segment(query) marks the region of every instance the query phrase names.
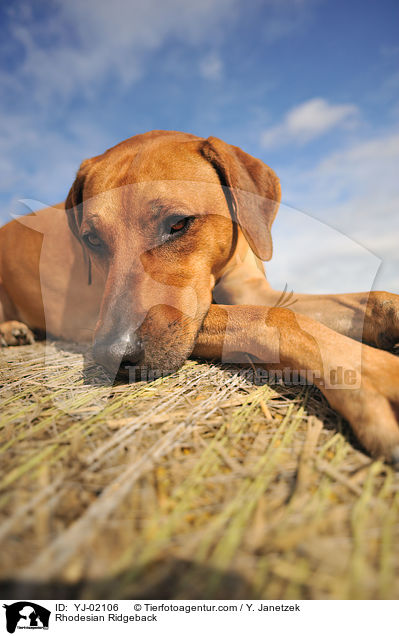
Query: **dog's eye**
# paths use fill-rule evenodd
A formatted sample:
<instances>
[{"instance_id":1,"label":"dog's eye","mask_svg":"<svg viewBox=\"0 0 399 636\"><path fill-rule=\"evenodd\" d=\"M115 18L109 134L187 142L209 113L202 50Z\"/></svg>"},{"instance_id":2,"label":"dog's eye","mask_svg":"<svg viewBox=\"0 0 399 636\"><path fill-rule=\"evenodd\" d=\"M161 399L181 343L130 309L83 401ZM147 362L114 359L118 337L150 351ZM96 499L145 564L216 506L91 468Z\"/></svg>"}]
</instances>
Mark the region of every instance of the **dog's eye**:
<instances>
[{"instance_id":1,"label":"dog's eye","mask_svg":"<svg viewBox=\"0 0 399 636\"><path fill-rule=\"evenodd\" d=\"M179 218L175 220L173 224L169 226L169 234L174 234L180 232L188 227L189 224L192 218L193 217L182 217L184 218Z\"/></svg>"},{"instance_id":2,"label":"dog's eye","mask_svg":"<svg viewBox=\"0 0 399 636\"><path fill-rule=\"evenodd\" d=\"M100 247L102 246L102 242L100 238L93 232L89 232L85 234L84 233L83 240L87 246L95 249Z\"/></svg>"}]
</instances>

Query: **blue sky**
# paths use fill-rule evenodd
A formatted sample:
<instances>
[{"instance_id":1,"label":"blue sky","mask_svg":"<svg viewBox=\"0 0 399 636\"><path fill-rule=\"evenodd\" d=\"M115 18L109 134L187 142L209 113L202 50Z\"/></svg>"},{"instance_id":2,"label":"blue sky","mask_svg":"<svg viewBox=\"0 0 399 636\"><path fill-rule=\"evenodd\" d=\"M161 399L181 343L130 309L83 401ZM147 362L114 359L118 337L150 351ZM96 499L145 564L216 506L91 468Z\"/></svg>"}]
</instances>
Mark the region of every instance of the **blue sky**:
<instances>
[{"instance_id":1,"label":"blue sky","mask_svg":"<svg viewBox=\"0 0 399 636\"><path fill-rule=\"evenodd\" d=\"M276 286L287 284L298 291L345 291L375 287L399 292L399 37L399 3L387 0L336 0L148 0L144 2L122 0L18 1L0 4L0 145L1 221L22 210L19 199L33 199L48 204L64 199L80 161L134 134L156 128L182 130L203 136L216 135L271 164L281 178L284 204L275 225L275 256L267 269Z\"/></svg>"}]
</instances>

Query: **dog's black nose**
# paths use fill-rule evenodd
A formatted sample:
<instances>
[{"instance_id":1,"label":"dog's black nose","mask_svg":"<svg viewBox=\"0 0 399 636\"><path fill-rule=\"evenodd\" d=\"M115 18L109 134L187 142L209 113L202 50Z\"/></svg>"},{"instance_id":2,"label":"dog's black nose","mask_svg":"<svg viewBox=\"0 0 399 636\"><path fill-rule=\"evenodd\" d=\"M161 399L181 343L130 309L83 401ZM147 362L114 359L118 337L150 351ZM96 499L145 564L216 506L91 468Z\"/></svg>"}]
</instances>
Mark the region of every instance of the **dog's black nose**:
<instances>
[{"instance_id":1,"label":"dog's black nose","mask_svg":"<svg viewBox=\"0 0 399 636\"><path fill-rule=\"evenodd\" d=\"M94 342L92 350L92 354L95 361L113 374L127 375L129 372L129 367L140 366L144 359L144 349L142 341L138 335L127 333L115 339L99 339Z\"/></svg>"}]
</instances>

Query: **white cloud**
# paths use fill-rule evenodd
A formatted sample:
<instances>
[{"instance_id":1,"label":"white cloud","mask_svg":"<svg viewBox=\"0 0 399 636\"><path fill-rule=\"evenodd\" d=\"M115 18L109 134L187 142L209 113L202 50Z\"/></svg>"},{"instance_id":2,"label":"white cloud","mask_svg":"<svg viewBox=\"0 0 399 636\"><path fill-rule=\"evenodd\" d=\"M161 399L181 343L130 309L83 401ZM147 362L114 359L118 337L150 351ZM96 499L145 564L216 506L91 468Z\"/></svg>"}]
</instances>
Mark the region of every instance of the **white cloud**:
<instances>
[{"instance_id":1,"label":"white cloud","mask_svg":"<svg viewBox=\"0 0 399 636\"><path fill-rule=\"evenodd\" d=\"M100 123L91 118L90 103L101 100L102 89L114 90L116 99L147 71L149 56L174 40L194 50L210 40L217 46L227 22L234 17L239 0L203 0L199 3L195 0L98 0L55 0L47 8L45 15L35 16L35 5L28 3L11 4L8 11L8 48L19 52L9 70L4 67L0 70L0 90L2 105L0 109L0 165L3 190L13 190L16 199L23 197L42 198L50 202L66 193L81 159L106 150L114 141ZM223 67L216 53L203 61L202 72L215 79ZM76 122L70 115L70 103L79 103L79 118ZM3 218L9 213L9 202L2 211ZM193 72L189 66L185 72Z\"/></svg>"},{"instance_id":2,"label":"white cloud","mask_svg":"<svg viewBox=\"0 0 399 636\"><path fill-rule=\"evenodd\" d=\"M77 95L89 98L102 82L112 79L121 86L127 86L141 77L145 69L148 55L161 48L163 44L173 39L193 47L216 36L221 28L222 23L233 18L238 0L203 0L199 3L195 0L147 0L114 0L110 2L103 0L68 1L58 0L52 4L53 15L47 15L43 25L39 19L33 20L30 13L10 12L10 35L24 49L24 56L13 76L22 91L31 88L33 97L43 103L53 97L65 98Z\"/></svg>"},{"instance_id":3,"label":"white cloud","mask_svg":"<svg viewBox=\"0 0 399 636\"><path fill-rule=\"evenodd\" d=\"M9 3L5 25L8 40L3 40L2 47L12 59L12 66L0 68L0 163L2 180L6 190L13 190L17 198L25 196L51 198L65 191L80 160L95 153L101 152L115 141L92 116L91 106L93 102L101 103L102 91L106 90L114 95L117 112L124 99L124 91L150 70L150 56L160 51L173 56L175 49L185 53L175 65L177 80L193 72L214 81L222 78L223 64L218 52L230 26L237 23L241 11L246 10L242 0L145 0L84 0L56 0L46 4L44 12L34 3L22 0L17 3ZM269 12L274 18L291 23L291 9L298 15L303 13L303 5L312 4L313 0L268 0ZM78 122L74 122L69 109L72 103ZM199 60L206 45L210 53Z\"/></svg>"},{"instance_id":4,"label":"white cloud","mask_svg":"<svg viewBox=\"0 0 399 636\"><path fill-rule=\"evenodd\" d=\"M301 144L312 140L324 134L338 126L348 125L353 124L358 113L358 108L353 104L331 104L322 98L313 98L297 106L288 112L281 123L263 132L261 139L261 143L263 147L267 148L279 145L284 145L292 142Z\"/></svg>"},{"instance_id":5,"label":"white cloud","mask_svg":"<svg viewBox=\"0 0 399 636\"><path fill-rule=\"evenodd\" d=\"M280 170L284 201L328 225L363 246L383 261L374 284L374 289L384 289L399 293L399 182L397 176L397 167L399 163L399 131L392 130L373 139L354 142L345 149L331 153L308 170L293 168ZM363 256L353 247L352 255L343 246L330 251L316 230L317 224L309 224L306 230L304 224L298 223L293 232L290 217L284 212L277 217L275 233L276 237L275 256L267 268L281 286L280 276L286 277L289 284L296 289L312 292L330 292L368 290L370 283L370 267L366 267L367 253ZM278 253L284 254L284 268L279 258Z\"/></svg>"},{"instance_id":6,"label":"white cloud","mask_svg":"<svg viewBox=\"0 0 399 636\"><path fill-rule=\"evenodd\" d=\"M392 221L399 218L396 205L399 194L399 182L397 176L397 168L399 160L399 134L397 130L392 130L372 139L359 140L338 151L332 152L311 168L298 172L296 168L287 171L285 178L286 184L285 200L296 206L309 208L324 219L326 214L334 209L334 219L336 223L352 226L356 223L358 231L372 223L379 225L388 215Z\"/></svg>"},{"instance_id":7,"label":"white cloud","mask_svg":"<svg viewBox=\"0 0 399 636\"><path fill-rule=\"evenodd\" d=\"M311 215L282 204L273 228L273 259L265 265L268 278L273 287L281 290L286 285L297 293L346 293L371 289L378 269L382 260L348 235L336 229L327 222L323 222Z\"/></svg>"},{"instance_id":8,"label":"white cloud","mask_svg":"<svg viewBox=\"0 0 399 636\"><path fill-rule=\"evenodd\" d=\"M191 47L212 43L215 50L200 62L200 73L209 79L219 79L224 68L216 50L230 25L237 22L241 12L246 10L243 0L147 0L67 0L55 0L46 7L45 15L35 15L35 4L27 3L10 4L8 11L8 31L12 44L22 50L19 63L9 74L1 73L0 80L3 85L24 95L29 88L32 99L43 105L56 98L62 100L76 96L93 98L99 86L111 78L122 88L132 84L146 72L148 57L167 43L175 41ZM264 25L264 37L267 43L283 38L309 18L311 10L318 0L266 0L268 18Z\"/></svg>"},{"instance_id":9,"label":"white cloud","mask_svg":"<svg viewBox=\"0 0 399 636\"><path fill-rule=\"evenodd\" d=\"M223 63L220 57L217 53L212 53L207 56L200 61L199 69L202 76L206 79L213 80L217 80L221 79L223 70Z\"/></svg>"}]
</instances>

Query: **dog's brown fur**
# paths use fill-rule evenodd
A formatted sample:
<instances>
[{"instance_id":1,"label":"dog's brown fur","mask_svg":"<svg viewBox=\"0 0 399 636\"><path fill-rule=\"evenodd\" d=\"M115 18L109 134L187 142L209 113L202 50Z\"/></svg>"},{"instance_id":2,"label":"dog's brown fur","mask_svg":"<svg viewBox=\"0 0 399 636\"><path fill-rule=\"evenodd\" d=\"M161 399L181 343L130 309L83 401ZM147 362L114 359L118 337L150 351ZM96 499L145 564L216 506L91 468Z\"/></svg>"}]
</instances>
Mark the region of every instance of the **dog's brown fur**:
<instances>
[{"instance_id":1,"label":"dog's brown fur","mask_svg":"<svg viewBox=\"0 0 399 636\"><path fill-rule=\"evenodd\" d=\"M386 349L399 342L399 296L382 292L320 296L294 295L292 309L276 307L281 293L270 288L259 259L270 260L272 249L270 230L280 199L279 181L273 171L260 161L216 138L203 139L183 133L155 131L129 139L99 156L83 162L65 203L12 222L1 229L0 332L2 345L14 345L32 341L32 330L44 331L58 338L85 341L93 339L93 357L114 372L121 361L160 370L176 370L191 353L204 358L235 359L246 354L269 369L289 369L313 372L314 382L334 407L348 419L366 450L399 464L399 359L389 353L359 344L358 340ZM358 384L335 387L329 379L336 368L351 372ZM171 236L165 228L176 217L194 217L187 230ZM82 247L88 236L101 246ZM93 282L88 286L88 270Z\"/></svg>"}]
</instances>

